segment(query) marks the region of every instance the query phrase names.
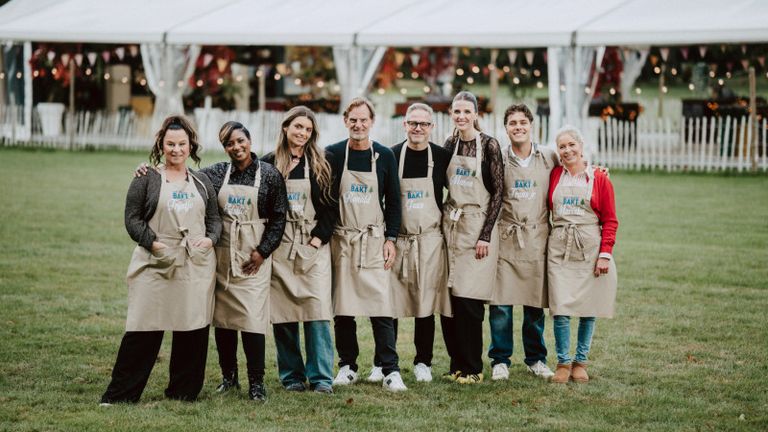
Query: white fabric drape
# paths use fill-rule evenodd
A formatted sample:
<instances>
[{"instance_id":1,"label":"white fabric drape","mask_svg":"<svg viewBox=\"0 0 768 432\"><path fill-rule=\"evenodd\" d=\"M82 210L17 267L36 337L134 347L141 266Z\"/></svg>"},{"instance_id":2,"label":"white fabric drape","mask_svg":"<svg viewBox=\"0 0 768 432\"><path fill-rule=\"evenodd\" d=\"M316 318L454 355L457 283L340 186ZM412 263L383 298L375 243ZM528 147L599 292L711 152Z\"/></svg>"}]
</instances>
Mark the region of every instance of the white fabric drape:
<instances>
[{"instance_id":1,"label":"white fabric drape","mask_svg":"<svg viewBox=\"0 0 768 432\"><path fill-rule=\"evenodd\" d=\"M641 48L626 48L621 50L621 53L623 65L623 70L620 88L623 101L626 101L631 98L632 92L632 88L640 75L649 53L649 47L643 47Z\"/></svg>"},{"instance_id":2,"label":"white fabric drape","mask_svg":"<svg viewBox=\"0 0 768 432\"><path fill-rule=\"evenodd\" d=\"M362 47L361 46L333 46L333 56L337 77L337 81L340 87L341 98L340 111L342 111L353 98L360 96L364 96L375 74L386 51L386 47Z\"/></svg>"},{"instance_id":3,"label":"white fabric drape","mask_svg":"<svg viewBox=\"0 0 768 432\"><path fill-rule=\"evenodd\" d=\"M561 75L564 71L562 66L564 49L557 47L548 47L547 52L548 80L549 114L548 125L548 137L550 142L554 141L555 132L562 126L562 122L564 118L563 101L564 93L561 89L561 84L563 80Z\"/></svg>"},{"instance_id":4,"label":"white fabric drape","mask_svg":"<svg viewBox=\"0 0 768 432\"><path fill-rule=\"evenodd\" d=\"M570 124L578 127L582 127L582 118L583 108L591 99L592 95L584 91L590 84L590 73L593 63L596 50L594 47L584 47L572 46L564 49L565 53L564 57L565 61L560 66L565 69L565 84L566 88L565 95L565 121Z\"/></svg>"},{"instance_id":5,"label":"white fabric drape","mask_svg":"<svg viewBox=\"0 0 768 432\"><path fill-rule=\"evenodd\" d=\"M146 75L148 86L155 96L154 116L157 118L172 114L184 114L182 96L187 88L189 79L194 71L196 62L200 52L200 45L141 44L142 60Z\"/></svg>"}]
</instances>

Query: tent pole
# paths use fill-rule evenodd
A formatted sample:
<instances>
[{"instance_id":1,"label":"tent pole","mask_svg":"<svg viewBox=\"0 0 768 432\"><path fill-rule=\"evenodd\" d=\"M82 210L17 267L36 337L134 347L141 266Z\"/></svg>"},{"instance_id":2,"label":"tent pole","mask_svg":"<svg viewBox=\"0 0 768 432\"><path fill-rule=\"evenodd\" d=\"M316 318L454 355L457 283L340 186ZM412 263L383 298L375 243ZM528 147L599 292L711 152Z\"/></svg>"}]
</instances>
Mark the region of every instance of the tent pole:
<instances>
[{"instance_id":1,"label":"tent pole","mask_svg":"<svg viewBox=\"0 0 768 432\"><path fill-rule=\"evenodd\" d=\"M259 66L257 75L258 79L258 89L259 93L258 98L258 111L264 112L266 109L266 76L267 68L263 65Z\"/></svg>"},{"instance_id":2,"label":"tent pole","mask_svg":"<svg viewBox=\"0 0 768 432\"><path fill-rule=\"evenodd\" d=\"M751 141L749 144L753 150L751 153L751 169L754 173L757 169L757 155L758 151L757 144L757 119L756 88L756 75L754 66L749 66L749 84L750 100L749 105L750 109L751 131Z\"/></svg>"},{"instance_id":3,"label":"tent pole","mask_svg":"<svg viewBox=\"0 0 768 432\"><path fill-rule=\"evenodd\" d=\"M499 52L499 50L495 48L491 50L490 55L489 74L490 72L490 93L489 110L492 112L496 112L497 105L498 91L498 84L499 78L497 73L496 64Z\"/></svg>"},{"instance_id":4,"label":"tent pole","mask_svg":"<svg viewBox=\"0 0 768 432\"><path fill-rule=\"evenodd\" d=\"M69 61L69 73L70 77L69 94L69 111L67 120L69 148L70 150L74 150L75 121L75 112L74 114L75 106L75 64L74 59L70 58Z\"/></svg>"},{"instance_id":5,"label":"tent pole","mask_svg":"<svg viewBox=\"0 0 768 432\"><path fill-rule=\"evenodd\" d=\"M658 108L658 115L657 113L658 118L663 118L663 107L664 91L663 91L665 83L665 72L666 66L662 63L661 70L659 79L659 83Z\"/></svg>"}]
</instances>

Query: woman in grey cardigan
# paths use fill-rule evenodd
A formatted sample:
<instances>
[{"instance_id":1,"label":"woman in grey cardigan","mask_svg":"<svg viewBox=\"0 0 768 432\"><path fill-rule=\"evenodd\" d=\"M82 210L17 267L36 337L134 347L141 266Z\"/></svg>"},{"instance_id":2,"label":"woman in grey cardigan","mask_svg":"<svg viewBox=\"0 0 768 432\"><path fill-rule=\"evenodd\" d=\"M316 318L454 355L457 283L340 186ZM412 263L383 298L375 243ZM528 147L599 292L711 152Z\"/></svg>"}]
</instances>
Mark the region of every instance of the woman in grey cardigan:
<instances>
[{"instance_id":1,"label":"woman in grey cardigan","mask_svg":"<svg viewBox=\"0 0 768 432\"><path fill-rule=\"evenodd\" d=\"M212 319L216 261L213 247L218 240L222 228L214 188L206 175L187 168L186 161L190 157L199 164L197 134L187 119L179 115L166 118L157 134L150 158L153 165L165 164L161 169L148 171L148 175L135 178L131 184L126 198L125 223L129 235L137 244L127 271L128 294L128 309L126 327L112 374L112 379L101 400L102 406L117 402L138 402L157 357L165 330L174 332L169 366L170 380L164 394L170 399L195 400L202 387L207 353L208 329Z\"/></svg>"}]
</instances>

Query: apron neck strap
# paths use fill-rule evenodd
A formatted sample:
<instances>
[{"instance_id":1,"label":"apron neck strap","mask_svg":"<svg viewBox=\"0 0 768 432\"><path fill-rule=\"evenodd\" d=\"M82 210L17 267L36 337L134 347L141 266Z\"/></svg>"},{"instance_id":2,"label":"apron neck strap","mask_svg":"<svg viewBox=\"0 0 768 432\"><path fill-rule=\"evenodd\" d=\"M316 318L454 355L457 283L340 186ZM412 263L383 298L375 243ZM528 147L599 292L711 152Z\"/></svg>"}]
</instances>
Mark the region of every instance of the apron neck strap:
<instances>
[{"instance_id":1,"label":"apron neck strap","mask_svg":"<svg viewBox=\"0 0 768 432\"><path fill-rule=\"evenodd\" d=\"M258 188L260 184L261 175L261 171L260 166L257 165L256 169L256 173L254 177L254 188ZM227 185L229 181L231 172L233 168L233 164L230 162L228 164L226 172L222 185ZM257 161L252 162L256 164L259 163L258 159Z\"/></svg>"},{"instance_id":2,"label":"apron neck strap","mask_svg":"<svg viewBox=\"0 0 768 432\"><path fill-rule=\"evenodd\" d=\"M404 166L404 162L406 155L408 148L409 150L408 143L407 139L401 150L401 155L398 168L398 174L400 179L404 178L403 177ZM427 147L428 161L427 165L428 167L427 174L427 178L432 178L434 164L432 151L431 146L428 142Z\"/></svg>"},{"instance_id":3,"label":"apron neck strap","mask_svg":"<svg viewBox=\"0 0 768 432\"><path fill-rule=\"evenodd\" d=\"M308 156L305 151L304 158L304 179L309 179L310 173L310 161Z\"/></svg>"},{"instance_id":4,"label":"apron neck strap","mask_svg":"<svg viewBox=\"0 0 768 432\"><path fill-rule=\"evenodd\" d=\"M476 166L475 175L478 179L482 177L481 169L482 157L482 144L481 133L477 130L473 141L475 141L476 149L476 157L475 155L476 162ZM453 156L456 156L458 153L458 148L461 142L461 136L459 133L456 137L456 143L454 147Z\"/></svg>"},{"instance_id":5,"label":"apron neck strap","mask_svg":"<svg viewBox=\"0 0 768 432\"><path fill-rule=\"evenodd\" d=\"M375 152L373 148L373 144L372 140L370 144L371 158L371 172L376 174L376 161L378 156ZM343 171L348 171L348 156L349 154L350 142L348 138L346 145L345 152L345 157L343 167Z\"/></svg>"}]
</instances>

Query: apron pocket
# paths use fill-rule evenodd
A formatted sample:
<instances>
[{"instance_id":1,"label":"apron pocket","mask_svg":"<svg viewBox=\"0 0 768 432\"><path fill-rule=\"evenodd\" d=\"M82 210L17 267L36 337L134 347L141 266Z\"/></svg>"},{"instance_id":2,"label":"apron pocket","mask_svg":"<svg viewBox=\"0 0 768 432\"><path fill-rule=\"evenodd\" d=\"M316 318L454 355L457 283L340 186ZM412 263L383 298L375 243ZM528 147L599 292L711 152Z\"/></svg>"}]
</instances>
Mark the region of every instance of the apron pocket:
<instances>
[{"instance_id":1,"label":"apron pocket","mask_svg":"<svg viewBox=\"0 0 768 432\"><path fill-rule=\"evenodd\" d=\"M213 253L213 247L206 248L202 248L190 247L190 260L193 264L198 265L204 265L208 262L210 258Z\"/></svg>"},{"instance_id":2,"label":"apron pocket","mask_svg":"<svg viewBox=\"0 0 768 432\"><path fill-rule=\"evenodd\" d=\"M297 253L294 260L294 266L293 270L295 274L306 274L309 270L313 268L317 261L320 250L312 246L299 244L295 246Z\"/></svg>"},{"instance_id":3,"label":"apron pocket","mask_svg":"<svg viewBox=\"0 0 768 432\"><path fill-rule=\"evenodd\" d=\"M178 257L179 247L167 247L162 249L155 251L150 252L149 263L151 267L160 269L165 268L171 267L175 264Z\"/></svg>"},{"instance_id":4,"label":"apron pocket","mask_svg":"<svg viewBox=\"0 0 768 432\"><path fill-rule=\"evenodd\" d=\"M368 237L365 253L365 259L363 264L363 268L383 268L385 261L383 255L383 247L386 240L382 233L381 237L376 237L372 235ZM360 247L362 247L362 243L360 243Z\"/></svg>"}]
</instances>

